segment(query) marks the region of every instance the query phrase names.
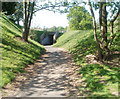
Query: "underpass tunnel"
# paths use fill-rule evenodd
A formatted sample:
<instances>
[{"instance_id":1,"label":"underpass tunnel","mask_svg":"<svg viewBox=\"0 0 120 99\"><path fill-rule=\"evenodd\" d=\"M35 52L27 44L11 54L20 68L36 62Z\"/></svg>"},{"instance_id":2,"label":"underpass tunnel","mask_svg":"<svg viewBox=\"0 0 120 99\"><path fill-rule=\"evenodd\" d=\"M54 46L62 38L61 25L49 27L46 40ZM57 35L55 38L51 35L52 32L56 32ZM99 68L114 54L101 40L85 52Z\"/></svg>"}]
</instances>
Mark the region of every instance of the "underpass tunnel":
<instances>
[{"instance_id":1,"label":"underpass tunnel","mask_svg":"<svg viewBox=\"0 0 120 99\"><path fill-rule=\"evenodd\" d=\"M53 36L55 35L49 34L45 37L45 38L41 40L41 44L44 45L52 45L54 42Z\"/></svg>"}]
</instances>

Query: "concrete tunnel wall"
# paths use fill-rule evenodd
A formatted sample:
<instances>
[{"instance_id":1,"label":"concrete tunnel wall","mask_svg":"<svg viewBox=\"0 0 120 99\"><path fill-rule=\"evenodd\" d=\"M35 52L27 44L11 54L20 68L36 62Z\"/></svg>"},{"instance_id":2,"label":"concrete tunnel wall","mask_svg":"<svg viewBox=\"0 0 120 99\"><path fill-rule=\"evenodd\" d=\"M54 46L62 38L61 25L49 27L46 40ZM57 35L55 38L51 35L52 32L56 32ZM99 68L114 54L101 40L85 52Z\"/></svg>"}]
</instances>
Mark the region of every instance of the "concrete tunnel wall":
<instances>
[{"instance_id":1,"label":"concrete tunnel wall","mask_svg":"<svg viewBox=\"0 0 120 99\"><path fill-rule=\"evenodd\" d=\"M41 42L39 42L43 45L51 45L56 42L57 38L60 36L59 32L48 32L47 36L44 32L41 36L40 39Z\"/></svg>"},{"instance_id":2,"label":"concrete tunnel wall","mask_svg":"<svg viewBox=\"0 0 120 99\"><path fill-rule=\"evenodd\" d=\"M42 45L52 45L53 43L53 35L47 35L41 42Z\"/></svg>"}]
</instances>

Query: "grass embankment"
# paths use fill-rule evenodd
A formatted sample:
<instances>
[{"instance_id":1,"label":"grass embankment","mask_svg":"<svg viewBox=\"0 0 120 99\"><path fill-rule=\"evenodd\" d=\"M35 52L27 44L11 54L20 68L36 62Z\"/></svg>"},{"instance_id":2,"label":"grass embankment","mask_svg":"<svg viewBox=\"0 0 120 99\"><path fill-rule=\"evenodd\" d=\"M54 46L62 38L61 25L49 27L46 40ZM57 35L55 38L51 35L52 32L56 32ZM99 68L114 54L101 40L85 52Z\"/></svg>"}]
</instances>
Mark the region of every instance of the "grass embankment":
<instances>
[{"instance_id":1,"label":"grass embankment","mask_svg":"<svg viewBox=\"0 0 120 99\"><path fill-rule=\"evenodd\" d=\"M9 21L4 15L0 17L0 27L1 25L0 29L2 34L2 43L0 43L1 50L0 51L2 54L2 59L1 61L2 65L0 69L2 70L2 81L0 81L0 86L2 87L9 83L10 82L14 79L17 73L25 72L24 69L27 65L28 64L30 64L34 62L35 60L36 59L40 57L40 55L44 49L41 45L34 41L29 39L29 43L25 42L22 41L21 38L22 31L15 25L10 21Z\"/></svg>"},{"instance_id":2,"label":"grass embankment","mask_svg":"<svg viewBox=\"0 0 120 99\"><path fill-rule=\"evenodd\" d=\"M91 54L97 55L96 54L96 44L94 40L93 33L93 31L91 30L85 30L83 31L69 31L65 33L59 38L57 42L54 46L58 47L62 47L68 49L71 54L72 54L73 58L76 63L76 64L80 65L80 72L78 72L82 75L82 79L86 82L86 85L82 88L80 85L79 90L85 93L86 91L87 96L90 97L109 97L118 96L118 83L119 79L118 68L120 64L118 64L119 60L119 58L117 57L113 57L113 60L111 56L110 64L87 64L85 56ZM119 47L120 41L119 36L120 36L117 32L117 34L118 36L116 37L114 42L114 46L112 46L112 50L113 49L117 51L120 51L120 45ZM112 63L112 61L115 62L117 63Z\"/></svg>"}]
</instances>

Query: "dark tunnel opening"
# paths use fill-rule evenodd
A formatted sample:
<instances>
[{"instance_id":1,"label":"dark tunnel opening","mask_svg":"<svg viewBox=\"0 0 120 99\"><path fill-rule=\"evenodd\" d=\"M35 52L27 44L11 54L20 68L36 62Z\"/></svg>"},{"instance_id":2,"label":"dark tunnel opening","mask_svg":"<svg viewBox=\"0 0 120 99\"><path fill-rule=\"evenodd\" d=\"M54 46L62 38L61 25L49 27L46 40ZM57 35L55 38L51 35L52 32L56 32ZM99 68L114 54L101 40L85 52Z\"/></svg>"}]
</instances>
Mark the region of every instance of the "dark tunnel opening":
<instances>
[{"instance_id":1,"label":"dark tunnel opening","mask_svg":"<svg viewBox=\"0 0 120 99\"><path fill-rule=\"evenodd\" d=\"M53 36L55 35L48 35L42 40L41 44L44 45L53 45L54 41Z\"/></svg>"}]
</instances>

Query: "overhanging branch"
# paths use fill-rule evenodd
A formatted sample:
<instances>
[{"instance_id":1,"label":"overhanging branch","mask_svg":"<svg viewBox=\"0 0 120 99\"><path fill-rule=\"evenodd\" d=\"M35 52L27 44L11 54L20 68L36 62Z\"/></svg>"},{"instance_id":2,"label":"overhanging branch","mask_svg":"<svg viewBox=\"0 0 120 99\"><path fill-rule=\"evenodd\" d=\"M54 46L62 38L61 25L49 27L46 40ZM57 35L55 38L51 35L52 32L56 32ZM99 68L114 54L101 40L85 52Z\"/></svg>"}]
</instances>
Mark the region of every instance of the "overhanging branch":
<instances>
[{"instance_id":1,"label":"overhanging branch","mask_svg":"<svg viewBox=\"0 0 120 99\"><path fill-rule=\"evenodd\" d=\"M55 11L57 7L58 8L63 7L70 8L74 6L78 6L80 3L73 4L69 3L65 5L63 4L65 3L58 3L54 4L51 4L47 6L43 5L39 6L36 6L37 8L38 9L33 12L34 13L41 10L46 9L44 10L49 10L49 8L53 8L52 10L50 9L50 11ZM59 10L60 10L60 9L59 8Z\"/></svg>"}]
</instances>

